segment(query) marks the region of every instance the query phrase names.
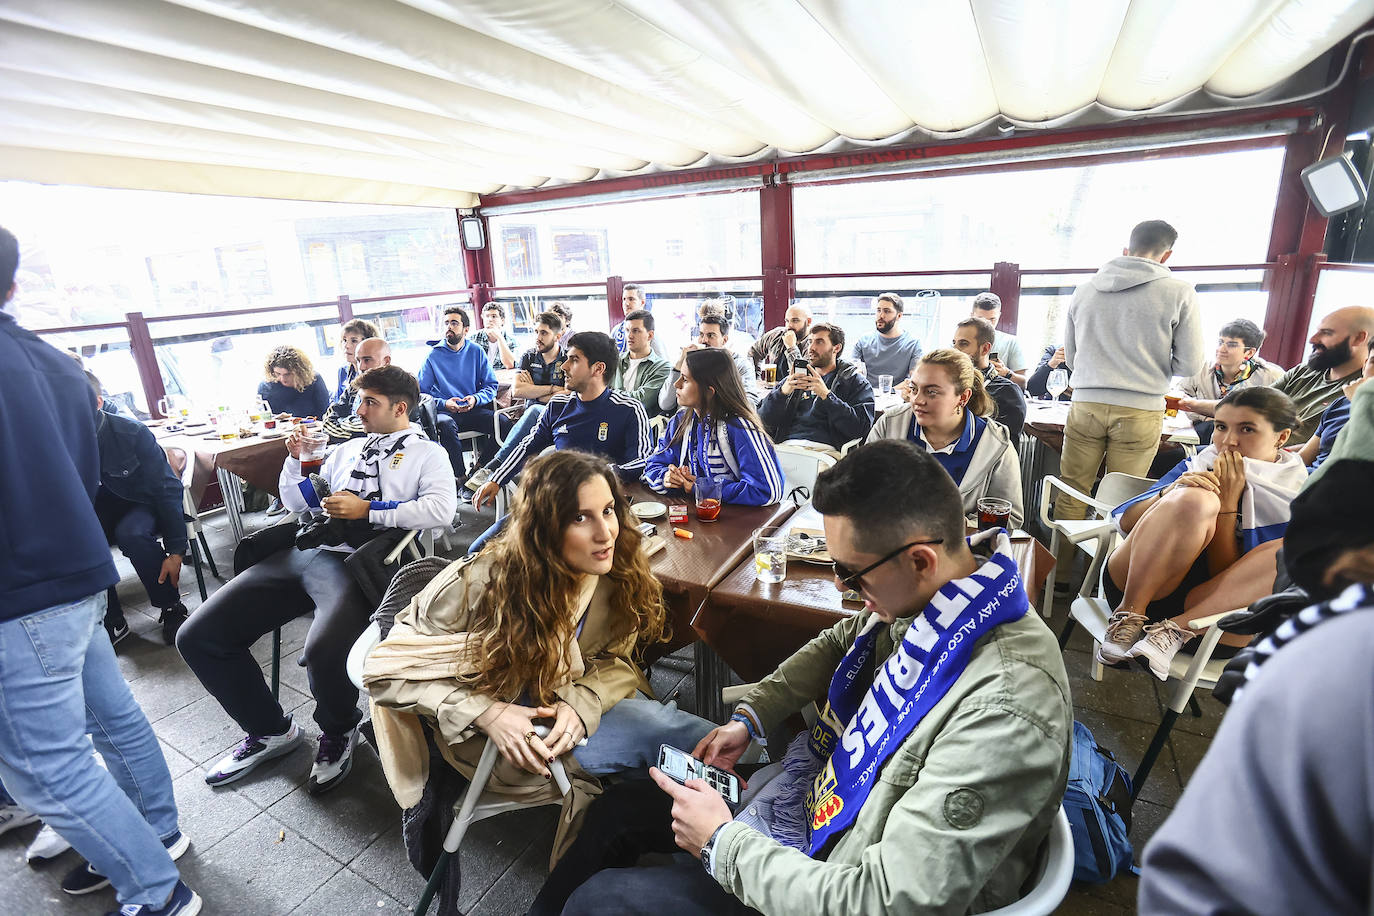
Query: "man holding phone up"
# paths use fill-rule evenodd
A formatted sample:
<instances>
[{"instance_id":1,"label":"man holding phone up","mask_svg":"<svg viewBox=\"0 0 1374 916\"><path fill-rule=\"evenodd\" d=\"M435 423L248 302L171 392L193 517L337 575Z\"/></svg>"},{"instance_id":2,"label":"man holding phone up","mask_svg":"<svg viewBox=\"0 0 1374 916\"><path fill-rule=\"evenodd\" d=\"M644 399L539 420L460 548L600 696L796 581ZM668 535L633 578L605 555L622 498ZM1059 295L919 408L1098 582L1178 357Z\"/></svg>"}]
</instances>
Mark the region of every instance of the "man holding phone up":
<instances>
[{"instance_id":1,"label":"man holding phone up","mask_svg":"<svg viewBox=\"0 0 1374 916\"><path fill-rule=\"evenodd\" d=\"M817 323L810 328L806 360L797 360L783 379L761 402L758 412L774 442L824 451L838 458L840 448L848 441L866 437L874 422L874 396L872 386L853 364L839 359L844 347L844 330L826 323Z\"/></svg>"},{"instance_id":2,"label":"man holding phone up","mask_svg":"<svg viewBox=\"0 0 1374 916\"><path fill-rule=\"evenodd\" d=\"M655 768L650 783L640 780L614 785L589 807L578 839L556 866L530 911L534 914L644 913L823 914L988 911L1016 901L1037 862L1066 785L1072 717L1067 679L1055 638L1029 607L1005 532L991 530L965 539L962 505L954 483L933 458L907 441L885 440L858 448L817 478L814 503L822 515L838 588L860 591L866 612L848 617L810 641L744 697L729 722L708 734L692 752L706 764L731 772L752 740L769 741L774 764L754 775L736 812L702 779L680 785ZM784 747L783 721L819 696L828 697L816 725ZM630 869L642 852L674 852L685 849L702 862Z\"/></svg>"}]
</instances>

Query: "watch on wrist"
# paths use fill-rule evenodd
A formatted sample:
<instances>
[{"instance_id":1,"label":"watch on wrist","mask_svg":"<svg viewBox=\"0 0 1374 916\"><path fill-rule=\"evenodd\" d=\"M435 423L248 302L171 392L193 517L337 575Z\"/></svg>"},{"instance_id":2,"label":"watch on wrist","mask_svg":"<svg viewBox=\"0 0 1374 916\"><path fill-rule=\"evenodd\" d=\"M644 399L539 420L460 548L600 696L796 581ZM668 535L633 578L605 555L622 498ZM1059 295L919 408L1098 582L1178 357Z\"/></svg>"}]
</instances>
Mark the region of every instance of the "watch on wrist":
<instances>
[{"instance_id":1,"label":"watch on wrist","mask_svg":"<svg viewBox=\"0 0 1374 916\"><path fill-rule=\"evenodd\" d=\"M701 850L700 859L703 867L707 874L714 877L713 864L714 847L721 832L727 824L721 824L713 833Z\"/></svg>"}]
</instances>

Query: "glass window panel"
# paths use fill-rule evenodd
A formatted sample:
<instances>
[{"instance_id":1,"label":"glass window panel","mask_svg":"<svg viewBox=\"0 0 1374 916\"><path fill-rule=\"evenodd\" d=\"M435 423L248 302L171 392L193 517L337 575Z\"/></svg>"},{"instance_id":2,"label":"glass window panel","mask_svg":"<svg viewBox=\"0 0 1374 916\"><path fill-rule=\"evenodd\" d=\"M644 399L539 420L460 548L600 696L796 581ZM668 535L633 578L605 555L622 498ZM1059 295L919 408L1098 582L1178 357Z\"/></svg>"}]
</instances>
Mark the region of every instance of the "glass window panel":
<instances>
[{"instance_id":1,"label":"glass window panel","mask_svg":"<svg viewBox=\"0 0 1374 916\"><path fill-rule=\"evenodd\" d=\"M797 270L802 273L969 268L1009 260L1027 268L1096 266L1121 250L1134 223L1150 218L1166 218L1181 234L1170 266L1191 264L1262 263L1265 259L1284 149L1272 148L1102 164L946 175L798 187L793 191Z\"/></svg>"},{"instance_id":2,"label":"glass window panel","mask_svg":"<svg viewBox=\"0 0 1374 916\"><path fill-rule=\"evenodd\" d=\"M132 357L127 326L40 334L42 339L60 349L81 357L82 365L99 378L103 391L110 399L119 401L141 417L149 416L148 405L136 365Z\"/></svg>"},{"instance_id":3,"label":"glass window panel","mask_svg":"<svg viewBox=\"0 0 1374 916\"><path fill-rule=\"evenodd\" d=\"M491 216L488 225L497 284L510 286L586 282L617 274L629 280L641 278L676 278L754 275L761 273L758 191L738 191Z\"/></svg>"},{"instance_id":4,"label":"glass window panel","mask_svg":"<svg viewBox=\"0 0 1374 916\"><path fill-rule=\"evenodd\" d=\"M506 315L506 325L517 341L516 356L535 344L535 317L556 302L571 310L573 315L571 325L573 331L595 330L605 332L609 329L607 305L604 286L592 287L555 287L504 294L498 291L493 300L501 305Z\"/></svg>"},{"instance_id":5,"label":"glass window panel","mask_svg":"<svg viewBox=\"0 0 1374 916\"><path fill-rule=\"evenodd\" d=\"M153 316L326 301L344 294L357 298L457 289L466 286L454 210L305 202L0 182L0 206L7 228L20 239L21 259L14 310L22 325L37 328L120 321L131 310Z\"/></svg>"},{"instance_id":6,"label":"glass window panel","mask_svg":"<svg viewBox=\"0 0 1374 916\"><path fill-rule=\"evenodd\" d=\"M685 283L643 284L647 307L655 316L655 338L669 358L674 358L681 348L696 339L698 314L708 304L722 307L732 323L729 341L732 352L744 354L764 330L762 288L760 283L741 282L729 283L693 282Z\"/></svg>"},{"instance_id":7,"label":"glass window panel","mask_svg":"<svg viewBox=\"0 0 1374 916\"><path fill-rule=\"evenodd\" d=\"M1364 270L1322 269L1319 275L1306 339L1311 338L1319 328L1324 317L1337 309L1352 305L1364 305L1374 300L1374 268ZM1309 346L1304 343L1304 353L1308 352Z\"/></svg>"}]
</instances>

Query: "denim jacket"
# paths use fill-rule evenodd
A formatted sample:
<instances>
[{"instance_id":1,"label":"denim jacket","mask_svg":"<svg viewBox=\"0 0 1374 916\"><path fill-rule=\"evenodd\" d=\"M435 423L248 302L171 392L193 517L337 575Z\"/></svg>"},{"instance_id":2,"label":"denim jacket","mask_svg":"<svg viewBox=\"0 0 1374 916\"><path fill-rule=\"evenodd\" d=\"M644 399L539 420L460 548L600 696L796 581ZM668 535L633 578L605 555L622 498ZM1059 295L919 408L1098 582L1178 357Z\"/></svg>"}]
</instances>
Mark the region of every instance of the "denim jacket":
<instances>
[{"instance_id":1,"label":"denim jacket","mask_svg":"<svg viewBox=\"0 0 1374 916\"><path fill-rule=\"evenodd\" d=\"M146 506L154 513L166 552L186 555L189 551L184 518L182 484L173 472L165 454L152 432L139 421L97 410L97 437L101 462L100 484L116 497Z\"/></svg>"}]
</instances>

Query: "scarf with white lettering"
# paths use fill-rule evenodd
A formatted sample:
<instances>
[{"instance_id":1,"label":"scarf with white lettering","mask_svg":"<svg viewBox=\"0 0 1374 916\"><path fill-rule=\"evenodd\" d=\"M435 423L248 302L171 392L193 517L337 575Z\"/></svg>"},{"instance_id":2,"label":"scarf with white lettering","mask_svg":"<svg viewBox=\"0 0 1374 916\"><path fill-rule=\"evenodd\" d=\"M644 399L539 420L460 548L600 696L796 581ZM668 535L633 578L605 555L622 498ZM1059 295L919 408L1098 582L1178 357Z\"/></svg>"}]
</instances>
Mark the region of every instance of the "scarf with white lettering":
<instances>
[{"instance_id":1,"label":"scarf with white lettering","mask_svg":"<svg viewBox=\"0 0 1374 916\"><path fill-rule=\"evenodd\" d=\"M772 822L761 826L777 841L816 856L832 837L852 825L873 787L881 767L961 676L978 642L996 626L1022 618L1029 605L1006 533L1000 529L969 537L970 546L996 549L970 577L947 582L912 622L899 645L876 669L873 655L883 622L874 615L863 628L833 675L826 705L809 735L798 737L789 748L773 788Z\"/></svg>"}]
</instances>

